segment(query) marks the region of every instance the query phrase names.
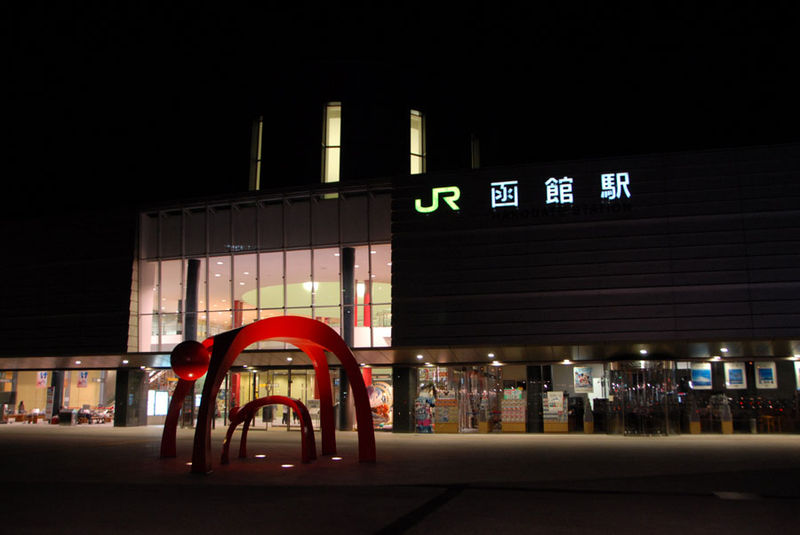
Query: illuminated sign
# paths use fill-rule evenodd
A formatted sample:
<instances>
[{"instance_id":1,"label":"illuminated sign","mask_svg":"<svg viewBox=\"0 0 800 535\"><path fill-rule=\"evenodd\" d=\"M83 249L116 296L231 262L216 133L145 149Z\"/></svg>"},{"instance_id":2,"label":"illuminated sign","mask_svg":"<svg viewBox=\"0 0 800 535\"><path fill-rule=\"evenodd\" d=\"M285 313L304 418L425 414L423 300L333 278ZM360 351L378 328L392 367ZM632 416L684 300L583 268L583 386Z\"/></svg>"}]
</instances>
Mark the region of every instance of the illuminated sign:
<instances>
[{"instance_id":1,"label":"illuminated sign","mask_svg":"<svg viewBox=\"0 0 800 535\"><path fill-rule=\"evenodd\" d=\"M601 194L601 198L611 200L621 199L623 193L628 198L632 197L628 187L630 183L630 178L628 172L621 172L619 173L609 173L601 174L601 186L602 190Z\"/></svg>"},{"instance_id":2,"label":"illuminated sign","mask_svg":"<svg viewBox=\"0 0 800 535\"><path fill-rule=\"evenodd\" d=\"M422 206L422 199L415 199L415 208L417 212L424 213L430 213L436 211L439 206L439 198L442 197L442 199L452 210L457 211L460 209L456 202L460 197L460 189L456 186L449 186L445 187L436 187L432 189L432 204L429 206Z\"/></svg>"},{"instance_id":3,"label":"illuminated sign","mask_svg":"<svg viewBox=\"0 0 800 535\"><path fill-rule=\"evenodd\" d=\"M497 180L489 182L490 205L495 214L537 209L535 203L541 203L541 181L538 187L530 182L514 180ZM592 202L587 199L587 189L594 192L589 195L597 195L595 187L590 187L585 178L564 175L560 178L553 176L544 181L544 209L569 210L582 210ZM632 198L631 187L631 177L629 172L600 173L600 198L602 202L597 206L605 206L610 210L623 204L619 202ZM415 198L415 211L426 214L439 210L441 200L454 212L462 209L457 203L461 197L461 189L457 186L442 186L431 188L431 199L426 206L423 198ZM465 200L469 201L473 193L473 189L467 189ZM518 210L498 211L497 208L515 208ZM525 199L521 207L521 194ZM528 192L520 191L528 186ZM580 205L576 206L576 194Z\"/></svg>"},{"instance_id":4,"label":"illuminated sign","mask_svg":"<svg viewBox=\"0 0 800 535\"><path fill-rule=\"evenodd\" d=\"M494 182L490 183L491 189L491 204L492 208L513 206L514 207L518 207L518 183L517 179L512 181Z\"/></svg>"},{"instance_id":5,"label":"illuminated sign","mask_svg":"<svg viewBox=\"0 0 800 535\"><path fill-rule=\"evenodd\" d=\"M546 204L569 204L573 203L573 192L572 194L573 179L566 176L558 180L552 177L545 182L546 190Z\"/></svg>"}]
</instances>

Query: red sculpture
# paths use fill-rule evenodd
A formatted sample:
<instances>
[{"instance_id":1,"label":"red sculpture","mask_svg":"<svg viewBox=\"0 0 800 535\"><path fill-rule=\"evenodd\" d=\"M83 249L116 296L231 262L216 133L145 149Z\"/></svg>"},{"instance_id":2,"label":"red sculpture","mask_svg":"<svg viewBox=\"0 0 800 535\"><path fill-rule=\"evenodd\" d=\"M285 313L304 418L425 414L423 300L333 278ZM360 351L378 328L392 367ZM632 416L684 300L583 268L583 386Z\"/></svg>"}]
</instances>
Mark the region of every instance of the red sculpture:
<instances>
[{"instance_id":1,"label":"red sculpture","mask_svg":"<svg viewBox=\"0 0 800 535\"><path fill-rule=\"evenodd\" d=\"M247 437L251 421L257 409L264 406L274 404L281 404L290 407L299 417L301 428L301 457L304 464L316 459L316 448L313 428L307 408L300 400L281 396L267 396L250 402L235 412L231 411L231 420L223 446L221 458L221 464L229 464L229 450L231 438L238 424L244 422L240 441L239 458L245 458Z\"/></svg>"},{"instance_id":2,"label":"red sculpture","mask_svg":"<svg viewBox=\"0 0 800 535\"><path fill-rule=\"evenodd\" d=\"M194 381L200 378L207 372L210 360L210 353L208 348L200 342L194 341L184 341L177 345L171 353L170 360L171 366L176 375L180 378L189 381Z\"/></svg>"},{"instance_id":3,"label":"red sculpture","mask_svg":"<svg viewBox=\"0 0 800 535\"><path fill-rule=\"evenodd\" d=\"M309 356L316 372L320 396L320 419L323 456L336 453L333 409L328 366L325 351L333 353L339 360L349 380L355 407L359 449L359 461L364 462L374 462L376 457L374 430L367 391L358 365L353 354L338 334L326 324L308 318L295 316L280 316L262 320L218 335L204 341L202 345L212 350L208 369L209 373L204 386L195 434L192 461L192 472L206 473L211 471L210 448L211 421L215 411L215 400L223 378L243 349L256 342L269 339L287 342L296 346ZM171 402L162 437L161 457L174 457L177 420L181 405L192 381L181 379Z\"/></svg>"}]
</instances>

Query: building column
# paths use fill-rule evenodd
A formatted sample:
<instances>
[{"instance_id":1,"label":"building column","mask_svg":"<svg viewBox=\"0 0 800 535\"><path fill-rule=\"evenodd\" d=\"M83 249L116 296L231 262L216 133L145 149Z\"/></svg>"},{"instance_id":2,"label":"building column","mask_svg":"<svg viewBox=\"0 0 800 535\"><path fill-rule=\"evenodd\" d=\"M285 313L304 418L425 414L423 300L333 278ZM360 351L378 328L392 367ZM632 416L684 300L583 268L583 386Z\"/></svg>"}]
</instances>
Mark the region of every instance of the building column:
<instances>
[{"instance_id":1,"label":"building column","mask_svg":"<svg viewBox=\"0 0 800 535\"><path fill-rule=\"evenodd\" d=\"M343 306L341 326L342 337L347 346L352 348L354 339L355 307L355 249L351 247L343 247L341 254L342 292L342 302ZM354 408L349 389L349 381L343 367L340 368L338 397L337 402L337 430L352 430Z\"/></svg>"},{"instance_id":2,"label":"building column","mask_svg":"<svg viewBox=\"0 0 800 535\"><path fill-rule=\"evenodd\" d=\"M114 427L143 426L147 424L147 377L145 371L137 369L118 369L116 379Z\"/></svg>"},{"instance_id":3,"label":"building column","mask_svg":"<svg viewBox=\"0 0 800 535\"><path fill-rule=\"evenodd\" d=\"M53 389L53 404L51 414L47 415L48 419L59 414L62 407L64 383L64 376L65 372L62 370L51 370L51 386Z\"/></svg>"},{"instance_id":4,"label":"building column","mask_svg":"<svg viewBox=\"0 0 800 535\"><path fill-rule=\"evenodd\" d=\"M552 382L551 367L548 365L529 365L527 368L527 407L526 432L539 433L543 433L543 408L542 393L552 390Z\"/></svg>"},{"instance_id":5,"label":"building column","mask_svg":"<svg viewBox=\"0 0 800 535\"><path fill-rule=\"evenodd\" d=\"M401 366L395 366L392 370L393 408L393 427L392 432L397 433L414 433L416 429L415 401L417 396L418 382L417 367Z\"/></svg>"}]
</instances>

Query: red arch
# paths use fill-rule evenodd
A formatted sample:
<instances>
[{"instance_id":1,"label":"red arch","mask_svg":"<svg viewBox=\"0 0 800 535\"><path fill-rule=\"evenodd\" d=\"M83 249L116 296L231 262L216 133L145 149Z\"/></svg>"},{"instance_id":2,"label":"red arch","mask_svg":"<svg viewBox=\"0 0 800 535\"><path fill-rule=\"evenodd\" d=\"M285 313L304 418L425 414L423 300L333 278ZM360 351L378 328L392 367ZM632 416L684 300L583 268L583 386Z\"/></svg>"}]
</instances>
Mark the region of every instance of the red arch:
<instances>
[{"instance_id":1,"label":"red arch","mask_svg":"<svg viewBox=\"0 0 800 535\"><path fill-rule=\"evenodd\" d=\"M221 464L229 464L229 450L231 438L238 424L244 422L240 444L239 458L246 457L246 443L250 423L257 409L266 405L277 404L285 405L293 409L298 416L301 426L301 455L303 464L316 459L316 448L313 428L307 408L300 400L281 396L269 396L259 398L248 403L234 415L231 416L231 423L226 434L221 457Z\"/></svg>"},{"instance_id":2,"label":"red arch","mask_svg":"<svg viewBox=\"0 0 800 535\"><path fill-rule=\"evenodd\" d=\"M306 352L315 363L315 369L327 368L324 351L332 352L340 361L351 385L356 414L359 450L359 461L364 462L374 462L376 457L374 431L367 391L358 365L352 352L339 335L327 325L309 318L293 316L280 316L262 320L237 329L225 332L213 337L213 347L200 405L195 433L191 471L197 473L206 473L211 471L210 443L211 423L214 414L213 405L222 381L238 355L248 346L258 341L272 339L291 343ZM332 410L321 423L324 448L326 432L328 420L332 421Z\"/></svg>"},{"instance_id":3,"label":"red arch","mask_svg":"<svg viewBox=\"0 0 800 535\"><path fill-rule=\"evenodd\" d=\"M195 380L190 381L182 379L179 379L172 397L162 433L161 447L160 454L161 458L172 458L176 457L176 434L178 420L180 412L183 406L184 400L194 384ZM213 337L203 341L202 344L210 351L213 346Z\"/></svg>"}]
</instances>

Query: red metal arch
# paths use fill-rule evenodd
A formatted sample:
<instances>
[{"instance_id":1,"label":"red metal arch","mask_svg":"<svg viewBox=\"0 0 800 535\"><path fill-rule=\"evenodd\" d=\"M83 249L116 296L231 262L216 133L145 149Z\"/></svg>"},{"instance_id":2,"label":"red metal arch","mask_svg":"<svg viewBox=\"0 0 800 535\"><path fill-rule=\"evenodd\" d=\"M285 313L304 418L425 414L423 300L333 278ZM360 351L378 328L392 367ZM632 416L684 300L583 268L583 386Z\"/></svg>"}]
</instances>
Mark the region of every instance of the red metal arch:
<instances>
[{"instance_id":1,"label":"red metal arch","mask_svg":"<svg viewBox=\"0 0 800 535\"><path fill-rule=\"evenodd\" d=\"M196 380L191 380L179 379L172 397L162 433L160 454L161 458L172 458L176 457L176 436L178 419L186 396L190 391ZM213 345L214 337L203 340L202 344L210 351Z\"/></svg>"},{"instance_id":2,"label":"red metal arch","mask_svg":"<svg viewBox=\"0 0 800 535\"><path fill-rule=\"evenodd\" d=\"M243 349L256 342L269 339L282 341L295 345L306 353L315 364L315 370L328 369L324 351L329 351L337 357L347 375L353 394L356 416L359 450L359 461L364 462L374 462L376 457L374 430L367 391L358 365L352 352L339 335L327 325L309 318L294 316L280 316L262 320L237 329L225 332L213 337L213 347L200 405L195 433L191 471L197 473L206 473L211 471L210 443L211 423L214 413L214 401L225 375ZM327 430L328 424L332 424L332 411L323 418L322 409L326 402L321 402L321 424L323 435L323 449L326 442L326 431L332 432L332 426Z\"/></svg>"},{"instance_id":3,"label":"red metal arch","mask_svg":"<svg viewBox=\"0 0 800 535\"><path fill-rule=\"evenodd\" d=\"M289 406L299 417L301 428L301 457L304 464L316 459L316 450L313 426L306 406L300 400L281 396L269 396L259 398L248 403L234 415L232 415L224 443L221 458L221 464L229 464L229 451L231 438L236 428L240 423L244 423L240 440L239 457L246 458L246 449L247 437L251 421L257 409L267 405L277 404Z\"/></svg>"}]
</instances>

